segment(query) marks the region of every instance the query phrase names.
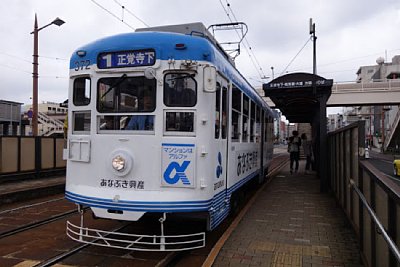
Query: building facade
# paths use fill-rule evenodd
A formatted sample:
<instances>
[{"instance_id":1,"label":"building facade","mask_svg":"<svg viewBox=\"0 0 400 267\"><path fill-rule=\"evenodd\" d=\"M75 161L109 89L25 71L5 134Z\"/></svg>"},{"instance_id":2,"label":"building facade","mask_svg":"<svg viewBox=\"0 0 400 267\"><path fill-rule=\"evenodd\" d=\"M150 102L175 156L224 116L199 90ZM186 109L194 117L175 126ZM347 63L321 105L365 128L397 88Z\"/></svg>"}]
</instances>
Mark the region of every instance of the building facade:
<instances>
[{"instance_id":1,"label":"building facade","mask_svg":"<svg viewBox=\"0 0 400 267\"><path fill-rule=\"evenodd\" d=\"M349 123L355 120L365 120L365 128L367 145L380 148L386 150L386 144L388 140L384 140L389 138L393 127L398 127L396 121L399 115L399 106L357 106L359 107L348 108L344 115L345 115ZM385 59L381 57L376 60L376 65L362 66L357 70L357 82L364 83L369 83L386 81L394 79L400 79L400 54L393 57L391 62L385 62Z\"/></svg>"}]
</instances>

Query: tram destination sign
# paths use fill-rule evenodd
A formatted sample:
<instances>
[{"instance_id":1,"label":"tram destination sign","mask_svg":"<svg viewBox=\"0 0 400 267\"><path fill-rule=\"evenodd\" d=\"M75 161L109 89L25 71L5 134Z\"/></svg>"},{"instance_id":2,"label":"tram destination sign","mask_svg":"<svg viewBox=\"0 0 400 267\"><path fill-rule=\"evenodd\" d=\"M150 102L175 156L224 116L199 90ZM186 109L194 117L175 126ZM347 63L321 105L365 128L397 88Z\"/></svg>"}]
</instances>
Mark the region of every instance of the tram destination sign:
<instances>
[{"instance_id":1,"label":"tram destination sign","mask_svg":"<svg viewBox=\"0 0 400 267\"><path fill-rule=\"evenodd\" d=\"M132 67L146 66L150 66L155 64L155 51L151 49L147 50L137 50L125 51L109 52L99 53L97 60L97 65L99 69L119 68Z\"/></svg>"}]
</instances>

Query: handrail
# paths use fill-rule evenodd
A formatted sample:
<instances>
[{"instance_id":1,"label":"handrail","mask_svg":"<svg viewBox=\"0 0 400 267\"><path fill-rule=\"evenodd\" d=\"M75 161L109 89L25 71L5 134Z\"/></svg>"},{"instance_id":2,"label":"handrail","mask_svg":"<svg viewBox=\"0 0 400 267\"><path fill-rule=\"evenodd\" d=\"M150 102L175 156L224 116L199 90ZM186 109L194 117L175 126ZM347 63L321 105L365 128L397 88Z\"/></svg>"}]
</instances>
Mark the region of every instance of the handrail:
<instances>
[{"instance_id":1,"label":"handrail","mask_svg":"<svg viewBox=\"0 0 400 267\"><path fill-rule=\"evenodd\" d=\"M371 217L381 233L382 233L383 237L387 243L390 249L393 253L399 263L400 263L400 252L396 245L390 237L385 230L385 229L372 209L369 205L367 201L362 193L358 188L355 183L353 179L350 179L349 183L352 188L354 189L361 200L363 204L366 208Z\"/></svg>"},{"instance_id":2,"label":"handrail","mask_svg":"<svg viewBox=\"0 0 400 267\"><path fill-rule=\"evenodd\" d=\"M51 135L53 133L62 133L63 131L63 122L57 119L51 117L42 112L38 112L38 121L45 126L46 131L43 133L42 134L42 135L47 136Z\"/></svg>"}]
</instances>

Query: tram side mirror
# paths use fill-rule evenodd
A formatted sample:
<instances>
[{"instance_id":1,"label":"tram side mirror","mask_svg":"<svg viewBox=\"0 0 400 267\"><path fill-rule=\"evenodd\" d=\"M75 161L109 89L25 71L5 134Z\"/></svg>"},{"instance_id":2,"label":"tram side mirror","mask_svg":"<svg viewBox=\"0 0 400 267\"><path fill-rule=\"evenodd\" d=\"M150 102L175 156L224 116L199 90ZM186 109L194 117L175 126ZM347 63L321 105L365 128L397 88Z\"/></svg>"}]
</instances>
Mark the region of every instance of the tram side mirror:
<instances>
[{"instance_id":1,"label":"tram side mirror","mask_svg":"<svg viewBox=\"0 0 400 267\"><path fill-rule=\"evenodd\" d=\"M206 66L203 71L204 83L204 91L207 92L214 93L216 90L216 71L215 67L210 66Z\"/></svg>"},{"instance_id":2,"label":"tram side mirror","mask_svg":"<svg viewBox=\"0 0 400 267\"><path fill-rule=\"evenodd\" d=\"M154 69L150 67L148 68L146 68L144 72L144 75L146 79L155 79L156 77L156 73L155 69Z\"/></svg>"}]
</instances>

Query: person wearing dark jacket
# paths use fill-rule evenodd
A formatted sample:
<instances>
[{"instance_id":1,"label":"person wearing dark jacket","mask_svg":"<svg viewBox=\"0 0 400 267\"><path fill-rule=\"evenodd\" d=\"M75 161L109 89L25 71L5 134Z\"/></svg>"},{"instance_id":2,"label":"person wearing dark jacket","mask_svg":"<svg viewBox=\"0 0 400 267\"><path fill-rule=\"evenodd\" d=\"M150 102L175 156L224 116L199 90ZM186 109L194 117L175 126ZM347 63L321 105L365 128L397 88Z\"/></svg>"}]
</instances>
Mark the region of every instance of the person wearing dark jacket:
<instances>
[{"instance_id":1,"label":"person wearing dark jacket","mask_svg":"<svg viewBox=\"0 0 400 267\"><path fill-rule=\"evenodd\" d=\"M296 174L298 172L299 164L299 160L301 143L301 139L298 135L298 131L296 130L295 129L292 133L292 135L289 139L288 147L288 151L290 154L290 173L293 174L293 164L295 168L294 170Z\"/></svg>"},{"instance_id":2,"label":"person wearing dark jacket","mask_svg":"<svg viewBox=\"0 0 400 267\"><path fill-rule=\"evenodd\" d=\"M312 156L312 141L307 139L307 136L304 132L301 136L303 149L304 151L304 155L306 158L305 174L308 174L310 170L311 172Z\"/></svg>"}]
</instances>

